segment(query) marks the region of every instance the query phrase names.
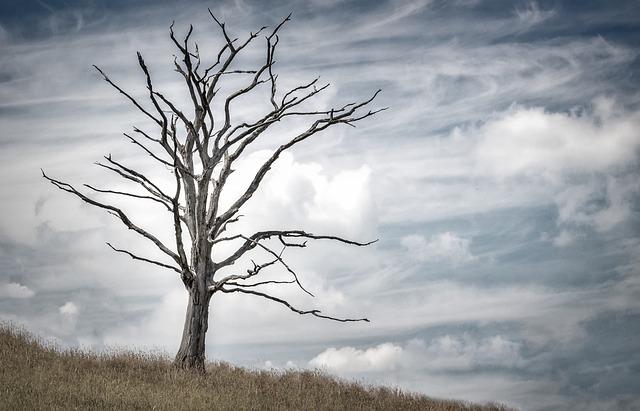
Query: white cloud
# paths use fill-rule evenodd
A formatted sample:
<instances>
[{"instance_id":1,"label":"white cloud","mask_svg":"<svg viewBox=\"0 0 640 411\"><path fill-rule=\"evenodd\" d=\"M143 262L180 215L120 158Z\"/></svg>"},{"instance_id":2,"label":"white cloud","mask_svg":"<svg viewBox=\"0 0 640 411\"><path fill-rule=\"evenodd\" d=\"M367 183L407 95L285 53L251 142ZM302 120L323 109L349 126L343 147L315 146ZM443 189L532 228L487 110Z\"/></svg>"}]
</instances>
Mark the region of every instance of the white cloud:
<instances>
[{"instance_id":1,"label":"white cloud","mask_svg":"<svg viewBox=\"0 0 640 411\"><path fill-rule=\"evenodd\" d=\"M69 319L73 319L77 316L79 312L78 308L76 304L70 301L68 301L63 305L59 307L59 313L65 318Z\"/></svg>"},{"instance_id":2,"label":"white cloud","mask_svg":"<svg viewBox=\"0 0 640 411\"><path fill-rule=\"evenodd\" d=\"M434 235L428 242L423 236L415 234L403 237L401 240L402 245L407 249L412 259L419 261L424 261L433 260L438 261L444 260L456 264L468 262L476 259L470 252L469 247L471 243L470 239L463 238L451 232L444 232Z\"/></svg>"},{"instance_id":3,"label":"white cloud","mask_svg":"<svg viewBox=\"0 0 640 411\"><path fill-rule=\"evenodd\" d=\"M571 185L562 190L555 196L554 200L558 207L558 225L579 225L591 227L600 232L608 231L632 216L634 196L640 191L640 183L634 174L619 176L591 177L584 183Z\"/></svg>"},{"instance_id":4,"label":"white cloud","mask_svg":"<svg viewBox=\"0 0 640 411\"><path fill-rule=\"evenodd\" d=\"M243 212L246 216L235 228L255 231L263 227L272 229L276 227L300 228L318 233L331 233L355 238L372 236L375 231L375 207L370 188L371 178L371 170L366 164L354 169L327 169L317 162L304 162L297 160L292 153L285 152L281 156L254 197ZM239 164L224 201L235 198L252 175L252 173L272 152L264 150L252 154Z\"/></svg>"},{"instance_id":5,"label":"white cloud","mask_svg":"<svg viewBox=\"0 0 640 411\"><path fill-rule=\"evenodd\" d=\"M36 293L28 287L17 283L13 283L0 284L0 297L5 298L15 298L20 299L33 297Z\"/></svg>"},{"instance_id":6,"label":"white cloud","mask_svg":"<svg viewBox=\"0 0 640 411\"><path fill-rule=\"evenodd\" d=\"M478 366L501 367L515 367L524 364L520 354L521 344L507 339L500 335L475 340L466 335L458 336L444 335L433 339L427 343L421 339L411 339L402 346L392 343L383 343L373 347L362 349L349 346L339 348L331 347L322 352L309 361L309 366L323 368L340 373L371 372L384 372L397 369L438 371L447 370L468 370Z\"/></svg>"},{"instance_id":7,"label":"white cloud","mask_svg":"<svg viewBox=\"0 0 640 411\"><path fill-rule=\"evenodd\" d=\"M577 110L567 113L551 112L539 107L527 108L515 106L510 110L484 123L481 127L467 130L468 135L476 141L475 154L477 172L499 178L509 178L521 176L545 179L552 183L559 182L563 177L595 172L607 172L631 163L636 157L636 151L640 146L640 135L637 131L640 126L640 112L628 112L616 107L613 100L602 98L594 101L593 111Z\"/></svg>"},{"instance_id":8,"label":"white cloud","mask_svg":"<svg viewBox=\"0 0 640 411\"><path fill-rule=\"evenodd\" d=\"M311 367L326 368L337 371L352 372L375 371L383 371L392 369L398 366L402 356L403 350L400 346L390 343L384 343L377 346L365 349L358 349L353 347L329 348L318 355L308 362Z\"/></svg>"},{"instance_id":9,"label":"white cloud","mask_svg":"<svg viewBox=\"0 0 640 411\"><path fill-rule=\"evenodd\" d=\"M369 164L375 164L373 187L379 209L384 209L379 218L386 223L413 221L431 221L504 208L537 206L557 204L557 197L564 191L585 185L590 190L598 189L605 192L611 205L618 204L609 215L602 214L600 228L613 227L615 221L629 215L629 200L634 190L630 180L636 180L637 170L634 166L640 147L640 111L623 108L612 98L596 98L583 107L563 112L551 111L544 108L515 105L504 111L487 115L484 119L471 125L460 126L440 136L428 135L422 140L412 139L370 148ZM609 191L599 182L610 177Z\"/></svg>"},{"instance_id":10,"label":"white cloud","mask_svg":"<svg viewBox=\"0 0 640 411\"><path fill-rule=\"evenodd\" d=\"M73 301L69 301L64 304L58 308L59 313L61 317L61 324L62 326L60 331L64 333L71 333L75 328L77 321L79 313L79 308Z\"/></svg>"},{"instance_id":11,"label":"white cloud","mask_svg":"<svg viewBox=\"0 0 640 411\"><path fill-rule=\"evenodd\" d=\"M564 112L553 112L540 107L526 107L515 105L503 112L494 114L482 123L456 128L444 138L427 141L424 146L416 147L400 162L400 151L407 152L408 147L403 147L398 153L388 150L375 162L382 165L384 172L376 174L380 206L387 210L382 216L392 221L421 220L435 220L467 213L521 206L556 205L559 213L558 225L587 225L601 232L608 231L633 216L633 201L640 189L635 166L640 148L640 112L622 108L611 98L596 98L588 106ZM385 155L398 162L396 166L383 164ZM399 202L383 193L392 191L405 201ZM413 239L414 248L425 247L418 239ZM437 153L426 158L422 153ZM423 172L415 176L418 169Z\"/></svg>"}]
</instances>

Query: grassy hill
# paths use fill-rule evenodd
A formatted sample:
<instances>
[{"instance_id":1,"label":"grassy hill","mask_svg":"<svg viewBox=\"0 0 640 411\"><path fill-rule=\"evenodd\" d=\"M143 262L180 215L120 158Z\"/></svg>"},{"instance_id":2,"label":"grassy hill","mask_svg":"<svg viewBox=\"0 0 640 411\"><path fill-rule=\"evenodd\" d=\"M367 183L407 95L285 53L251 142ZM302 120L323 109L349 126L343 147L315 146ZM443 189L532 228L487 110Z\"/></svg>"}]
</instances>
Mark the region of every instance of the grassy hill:
<instances>
[{"instance_id":1,"label":"grassy hill","mask_svg":"<svg viewBox=\"0 0 640 411\"><path fill-rule=\"evenodd\" d=\"M318 372L306 371L294 371L278 372L249 370L222 363L210 363L205 376L173 368L166 357L143 353L98 354L74 350L60 350L24 332L11 327L0 325L0 410L68 410L72 409L157 410L198 410L202 409L247 410L429 410L439 411L476 410L507 410L499 405L480 405L457 401L440 400L387 388L366 387L355 383L341 381Z\"/></svg>"}]
</instances>

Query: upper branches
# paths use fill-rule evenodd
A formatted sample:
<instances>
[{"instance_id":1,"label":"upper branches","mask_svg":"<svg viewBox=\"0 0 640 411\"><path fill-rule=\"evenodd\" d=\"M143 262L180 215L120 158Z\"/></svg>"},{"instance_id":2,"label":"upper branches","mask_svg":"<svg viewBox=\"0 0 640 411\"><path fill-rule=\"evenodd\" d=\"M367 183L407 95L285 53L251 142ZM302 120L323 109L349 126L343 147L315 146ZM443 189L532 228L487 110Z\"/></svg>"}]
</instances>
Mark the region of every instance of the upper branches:
<instances>
[{"instance_id":1,"label":"upper branches","mask_svg":"<svg viewBox=\"0 0 640 411\"><path fill-rule=\"evenodd\" d=\"M257 190L265 176L284 151L320 132L336 124L347 124L353 126L357 122L374 115L386 109L369 110L364 113L359 112L360 109L366 106L374 100L381 90L377 90L369 99L359 103L350 103L337 110L331 110L323 117L314 121L309 128L278 147L270 157L262 165L255 174L248 186L240 196L225 212L220 214L212 224L211 232L217 232L219 228L237 213L240 209L253 195ZM243 149L254 140L248 139L249 143L240 146L239 151ZM234 159L240 155L237 150L230 158Z\"/></svg>"}]
</instances>

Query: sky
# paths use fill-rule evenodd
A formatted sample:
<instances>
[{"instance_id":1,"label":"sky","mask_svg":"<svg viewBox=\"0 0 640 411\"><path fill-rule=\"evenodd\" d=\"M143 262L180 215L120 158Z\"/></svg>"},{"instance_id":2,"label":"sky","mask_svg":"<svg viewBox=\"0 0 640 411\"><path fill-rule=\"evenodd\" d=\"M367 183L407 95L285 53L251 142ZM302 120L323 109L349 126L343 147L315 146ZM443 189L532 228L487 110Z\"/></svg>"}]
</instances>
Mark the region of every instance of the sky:
<instances>
[{"instance_id":1,"label":"sky","mask_svg":"<svg viewBox=\"0 0 640 411\"><path fill-rule=\"evenodd\" d=\"M640 30L640 1L386 0L242 1L2 0L0 10L0 320L12 322L61 344L101 350L124 346L173 354L178 346L188 296L176 275L112 252L105 241L152 256L156 251L105 214L52 187L41 178L40 167L56 178L114 188L131 188L92 165L108 153L142 169L162 184L172 177L121 137L134 126L150 127L146 119L103 81L91 65L97 64L125 89L144 97L144 78L137 68L136 50L143 54L158 89L187 105L179 77L172 70L174 52L167 30L174 19L177 34L184 35L190 23L204 56L211 58L223 43L206 7L227 23L230 33L241 38L263 25L274 26L291 11L293 19L282 30L275 69L284 87L320 77L332 85L310 107L325 108L368 98L377 88L383 89L374 106L390 108L354 127L337 127L314 137L281 158L247 208L239 230L262 228L304 228L313 233L332 233L363 241L379 238L374 245L363 248L317 242L302 250L287 250L287 257L315 299L283 286L272 291L305 308L317 308L330 315L371 318L371 323L340 323L299 316L282 306L248 296L214 295L207 341L207 358L260 369L316 369L369 384L384 384L438 397L501 402L526 410L630 410L640 408ZM236 191L290 130L284 129L252 148L231 181ZM123 206L144 226L170 239L170 216L147 204L127 203ZM264 50L258 41L237 67L250 65ZM236 108L242 117L256 115L261 105L248 103Z\"/></svg>"}]
</instances>

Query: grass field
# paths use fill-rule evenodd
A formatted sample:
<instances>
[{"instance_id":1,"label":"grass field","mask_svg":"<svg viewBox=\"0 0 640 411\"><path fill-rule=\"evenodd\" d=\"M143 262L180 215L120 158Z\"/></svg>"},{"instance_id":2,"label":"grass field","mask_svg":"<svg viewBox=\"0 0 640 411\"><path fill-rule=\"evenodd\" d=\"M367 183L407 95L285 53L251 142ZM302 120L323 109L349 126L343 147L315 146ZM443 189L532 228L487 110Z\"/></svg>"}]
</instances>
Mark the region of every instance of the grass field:
<instances>
[{"instance_id":1,"label":"grass field","mask_svg":"<svg viewBox=\"0 0 640 411\"><path fill-rule=\"evenodd\" d=\"M73 410L105 409L116 410L300 410L436 410L441 411L474 410L508 410L501 405L481 405L449 400L440 400L388 388L368 387L350 382L341 381L318 372L308 371L271 371L249 370L223 363L208 364L206 376L173 368L168 357L144 353L125 352L100 354L76 350L61 350L13 327L0 324L0 410Z\"/></svg>"}]
</instances>

